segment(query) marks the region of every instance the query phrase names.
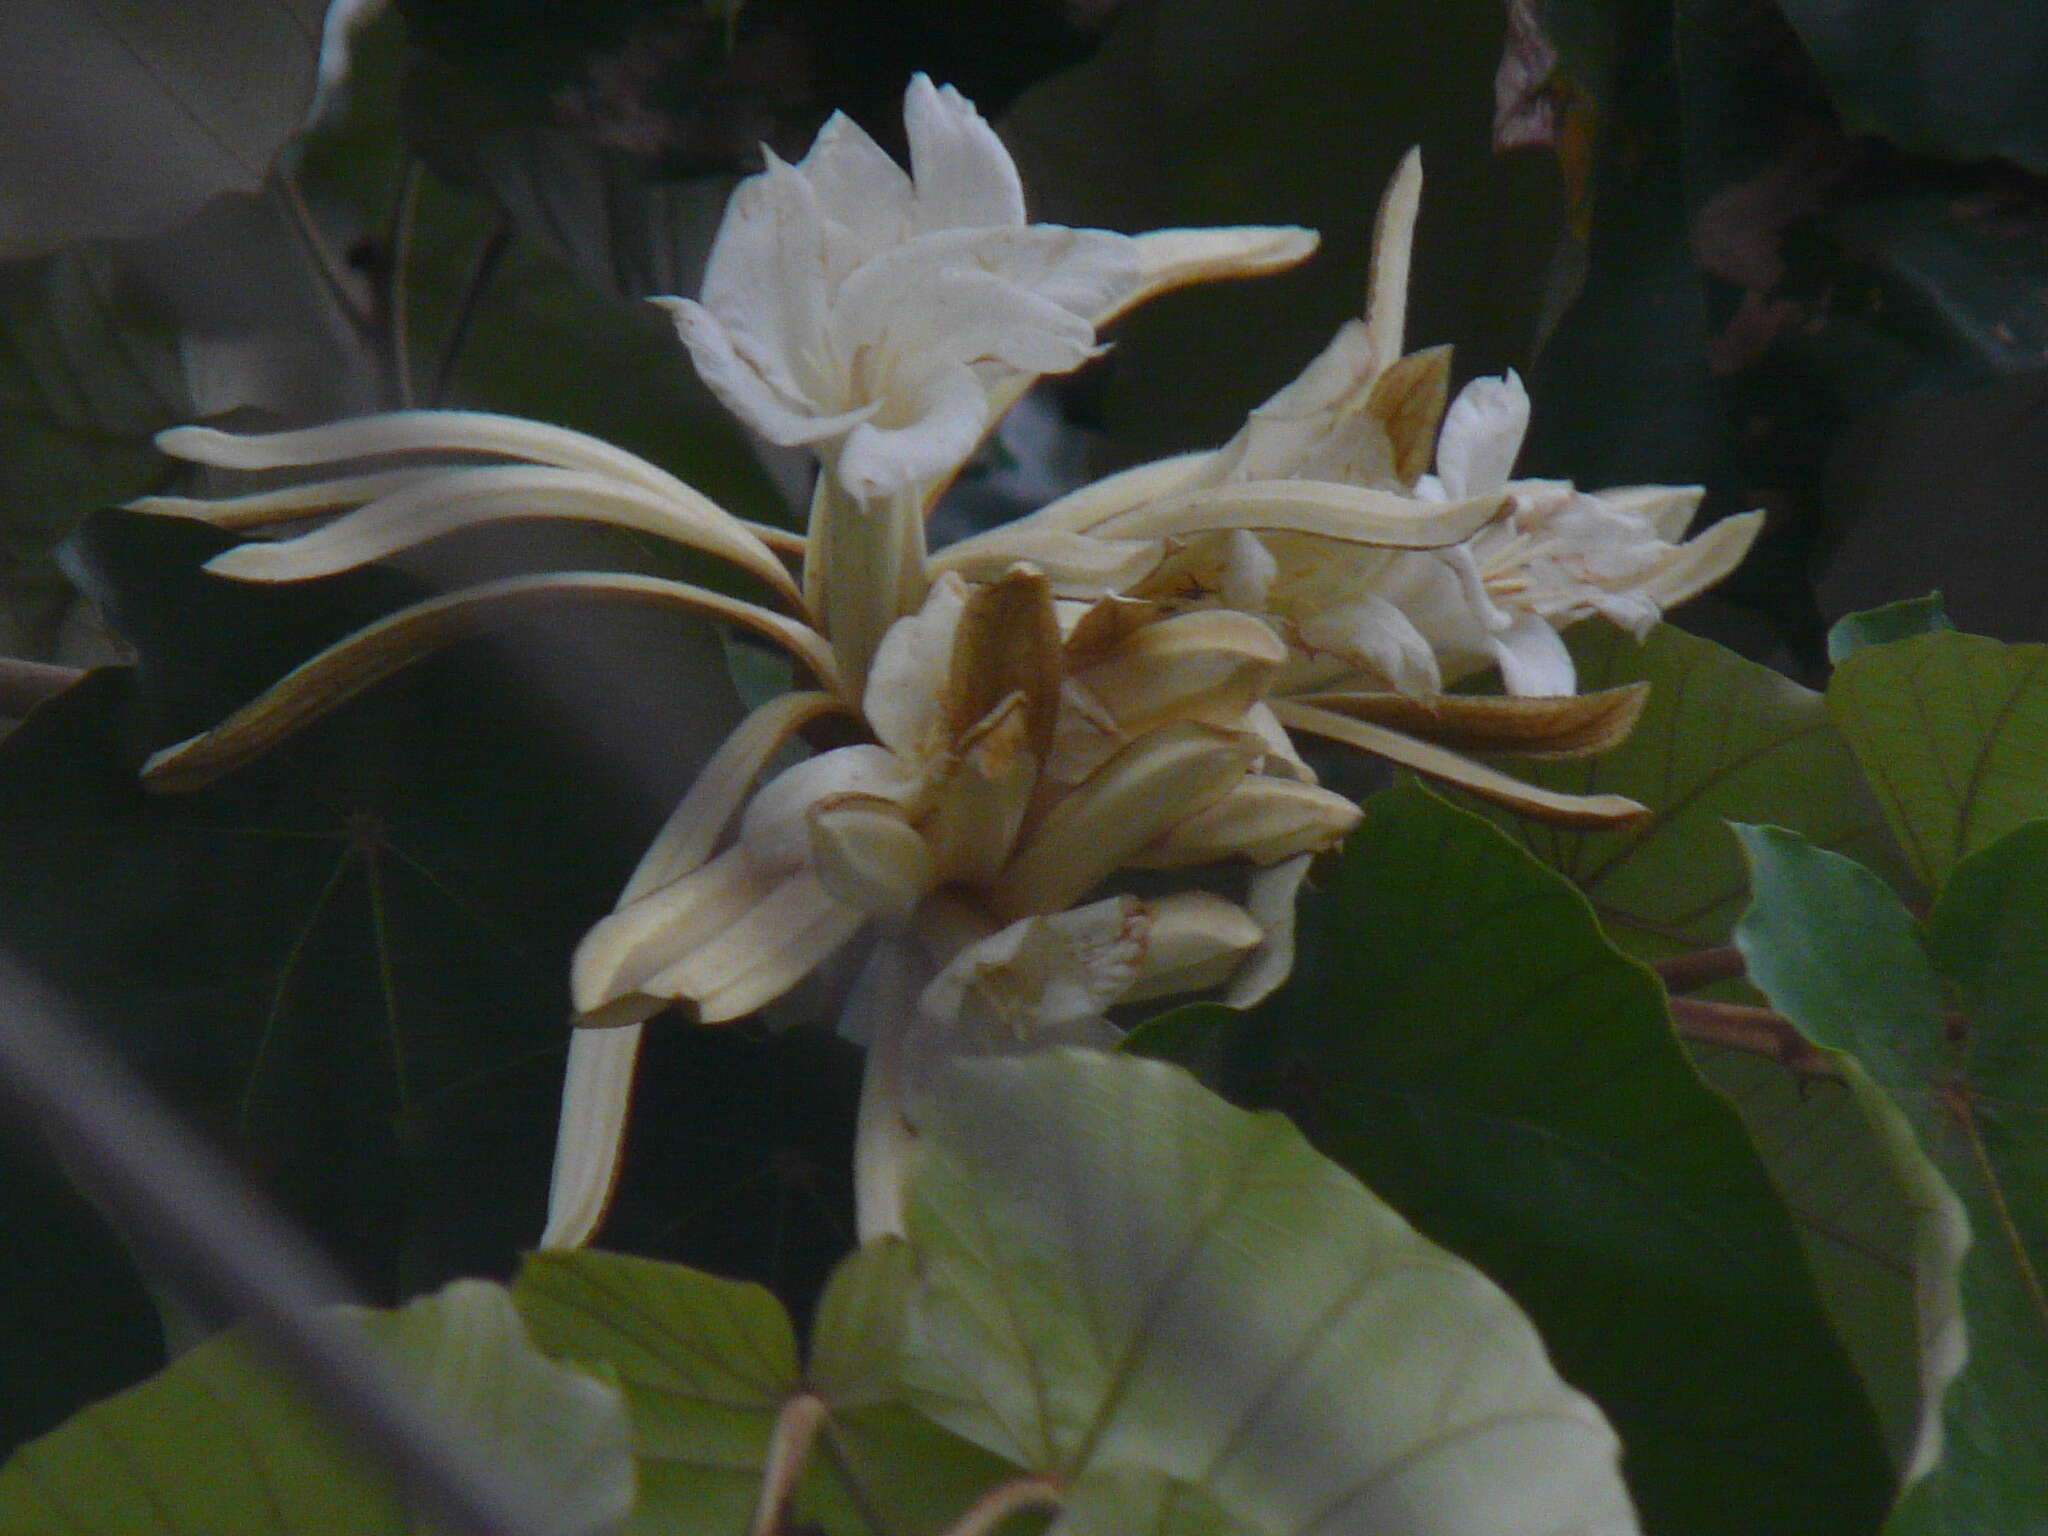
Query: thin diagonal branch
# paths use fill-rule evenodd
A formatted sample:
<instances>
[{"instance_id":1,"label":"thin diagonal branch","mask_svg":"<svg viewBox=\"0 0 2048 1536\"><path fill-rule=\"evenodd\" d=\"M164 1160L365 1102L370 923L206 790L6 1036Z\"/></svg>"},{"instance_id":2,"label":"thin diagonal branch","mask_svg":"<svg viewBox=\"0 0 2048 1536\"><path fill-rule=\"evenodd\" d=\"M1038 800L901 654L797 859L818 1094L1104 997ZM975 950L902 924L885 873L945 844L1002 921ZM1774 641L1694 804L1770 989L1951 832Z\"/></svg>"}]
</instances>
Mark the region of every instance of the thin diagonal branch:
<instances>
[{"instance_id":1,"label":"thin diagonal branch","mask_svg":"<svg viewBox=\"0 0 2048 1536\"><path fill-rule=\"evenodd\" d=\"M1718 982L1736 979L1746 975L1746 963L1739 949L1731 944L1693 951L1653 962L1652 966L1672 994L1688 993Z\"/></svg>"},{"instance_id":2,"label":"thin diagonal branch","mask_svg":"<svg viewBox=\"0 0 2048 1536\"><path fill-rule=\"evenodd\" d=\"M1788 1019L1768 1009L1675 996L1669 1001L1674 1024L1681 1038L1698 1043L1715 1045L1772 1058L1795 1075L1810 1078L1840 1078L1841 1070L1833 1054L1810 1043Z\"/></svg>"},{"instance_id":3,"label":"thin diagonal branch","mask_svg":"<svg viewBox=\"0 0 2048 1536\"><path fill-rule=\"evenodd\" d=\"M328 1307L348 1290L325 1258L261 1201L212 1149L167 1112L129 1072L63 1020L45 992L14 966L0 960L0 1112L25 1134L38 1139L183 1301L201 1316L241 1318L289 1376L436 1519L469 1536L558 1536L558 1527L515 1468L492 1463L457 1427L406 1388L356 1328Z\"/></svg>"}]
</instances>

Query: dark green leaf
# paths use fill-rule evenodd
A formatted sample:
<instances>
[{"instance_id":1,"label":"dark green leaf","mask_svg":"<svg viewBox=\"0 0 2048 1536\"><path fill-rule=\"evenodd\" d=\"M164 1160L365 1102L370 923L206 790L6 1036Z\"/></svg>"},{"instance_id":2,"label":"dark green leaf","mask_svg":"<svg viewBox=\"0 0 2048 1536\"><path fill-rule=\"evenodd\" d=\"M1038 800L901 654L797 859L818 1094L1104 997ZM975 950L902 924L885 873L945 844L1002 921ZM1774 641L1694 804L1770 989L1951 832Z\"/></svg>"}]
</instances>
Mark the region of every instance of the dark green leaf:
<instances>
[{"instance_id":1,"label":"dark green leaf","mask_svg":"<svg viewBox=\"0 0 2048 1536\"><path fill-rule=\"evenodd\" d=\"M95 1406L0 1467L0 1526L19 1536L285 1536L413 1536L420 1528L381 1474L344 1445L308 1403L268 1367L248 1340L233 1333L189 1352L152 1381ZM459 1417L546 1499L546 1514L559 1536L595 1536L623 1516L634 1498L627 1419L616 1391L533 1350L503 1289L465 1280L394 1315L365 1317L365 1325L436 1406Z\"/></svg>"},{"instance_id":2,"label":"dark green leaf","mask_svg":"<svg viewBox=\"0 0 2048 1536\"><path fill-rule=\"evenodd\" d=\"M1374 799L1323 896L1304 906L1307 932L1295 981L1245 1025L1251 1042L1270 1041L1270 1090L1321 1146L1441 1242L1483 1267L1529 1310L1567 1377L1598 1399L1623 1436L1629 1479L1650 1530L1662 1533L1808 1532L1828 1536L1876 1529L1887 1495L1889 1467L1865 1393L1817 1301L1788 1217L1729 1105L1697 1079L1672 1033L1655 979L1606 944L1582 897L1482 821L1412 787Z\"/></svg>"},{"instance_id":3,"label":"dark green leaf","mask_svg":"<svg viewBox=\"0 0 2048 1536\"><path fill-rule=\"evenodd\" d=\"M1960 1536L1967 1531L2048 1531L2048 1488L2038 1473L2048 1453L2048 1312L2040 1280L2048 1257L2048 1211L2041 1198L2048 1157L2048 1088L2043 1082L2041 988L2048 983L2048 823L2033 822L1959 862L1921 937L1910 917L1868 872L1771 828L1744 832L1755 867L1756 902L1739 931L1754 974L1781 1009L1814 1040L1848 1055L1883 1095L1880 1110L1901 1118L1940 1177L1927 1180L1923 1261L1925 1366L1934 1395L1945 1386L1940 1429L1917 1470L1933 1469L1910 1490L1890 1530L1905 1536ZM1960 1308L1968 1353L1955 1330L1954 1258L1965 1229L1971 1235L1960 1269ZM1936 971L1964 1006L1960 1018L1942 1013Z\"/></svg>"},{"instance_id":4,"label":"dark green leaf","mask_svg":"<svg viewBox=\"0 0 2048 1536\"><path fill-rule=\"evenodd\" d=\"M1854 653L1838 667L1827 692L1828 713L1855 751L1916 874L1931 888L1939 888L1960 858L1985 847L2027 820L2048 814L2048 645L2008 645L1980 636L1937 632Z\"/></svg>"},{"instance_id":5,"label":"dark green leaf","mask_svg":"<svg viewBox=\"0 0 2048 1536\"><path fill-rule=\"evenodd\" d=\"M1723 824L1726 819L1771 821L1883 867L1894 860L1878 812L1819 695L1722 647L1665 625L1639 643L1606 624L1587 622L1568 635L1583 692L1647 680L1652 690L1643 716L1626 744L1593 759L1555 764L1516 764L1515 772L1535 782L1570 793L1619 792L1647 804L1652 814L1636 826L1612 832L1574 832L1491 811L1505 830L1586 894L1613 941L1646 958L1725 943L1745 898L1746 874L1739 849Z\"/></svg>"},{"instance_id":6,"label":"dark green leaf","mask_svg":"<svg viewBox=\"0 0 2048 1536\"><path fill-rule=\"evenodd\" d=\"M1831 664L1838 664L1865 647L1885 644L1925 634L1953 630L1940 592L1921 598L1906 600L1844 617L1833 626L1828 637L1828 654Z\"/></svg>"},{"instance_id":7,"label":"dark green leaf","mask_svg":"<svg viewBox=\"0 0 2048 1536\"><path fill-rule=\"evenodd\" d=\"M1982 0L1785 0L1784 10L1827 79L1840 110L1853 130L1882 134L1907 147L1964 160L2001 155L2038 173L2048 172L2048 107L2039 88L2041 61L2048 56L2048 19L2037 7Z\"/></svg>"},{"instance_id":8,"label":"dark green leaf","mask_svg":"<svg viewBox=\"0 0 2048 1536\"><path fill-rule=\"evenodd\" d=\"M250 588L198 571L225 539L190 521L105 514L79 546L80 566L141 659L140 674L104 673L43 709L0 747L0 846L11 875L0 895L0 935L181 1106L204 1119L343 1258L372 1296L392 1297L464 1272L503 1270L538 1231L568 1018L567 956L584 929L609 908L626 871L734 709L715 638L699 630L583 612L424 664L343 709L269 760L197 796L146 796L135 776L146 748L211 723L320 644L391 604L400 584L375 575L295 588ZM659 697L646 691L643 668L665 679Z\"/></svg>"},{"instance_id":9,"label":"dark green leaf","mask_svg":"<svg viewBox=\"0 0 2048 1536\"><path fill-rule=\"evenodd\" d=\"M220 192L253 189L264 180L274 155L301 124L313 99L327 0L197 0L169 7L146 0L52 0L12 15L0 71L0 257L27 256L91 236L141 236L168 227Z\"/></svg>"}]
</instances>

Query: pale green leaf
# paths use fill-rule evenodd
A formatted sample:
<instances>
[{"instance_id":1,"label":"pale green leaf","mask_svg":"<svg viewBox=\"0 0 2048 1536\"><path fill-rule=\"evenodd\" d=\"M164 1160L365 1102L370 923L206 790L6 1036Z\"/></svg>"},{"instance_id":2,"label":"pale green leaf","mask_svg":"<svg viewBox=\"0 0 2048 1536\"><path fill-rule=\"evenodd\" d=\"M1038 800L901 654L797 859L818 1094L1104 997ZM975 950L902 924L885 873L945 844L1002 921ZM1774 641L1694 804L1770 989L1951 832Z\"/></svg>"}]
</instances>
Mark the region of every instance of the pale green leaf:
<instances>
[{"instance_id":1,"label":"pale green leaf","mask_svg":"<svg viewBox=\"0 0 2048 1536\"><path fill-rule=\"evenodd\" d=\"M0 1528L16 1536L374 1536L413 1536L418 1528L382 1474L358 1457L238 1333L193 1349L153 1379L94 1406L16 1454L0 1471ZM365 1327L388 1347L428 1400L462 1420L544 1497L552 1528L567 1536L610 1530L634 1498L628 1427L619 1395L607 1385L535 1352L505 1291L480 1281L461 1281L392 1315L364 1315Z\"/></svg>"},{"instance_id":2,"label":"pale green leaf","mask_svg":"<svg viewBox=\"0 0 2048 1536\"><path fill-rule=\"evenodd\" d=\"M1851 654L1836 670L1827 693L1828 711L1860 761L1917 875L1931 888L1939 888L1959 859L1988 845L2025 821L2048 814L2048 645L2008 645L1984 637L1939 631Z\"/></svg>"},{"instance_id":3,"label":"pale green leaf","mask_svg":"<svg viewBox=\"0 0 2048 1536\"><path fill-rule=\"evenodd\" d=\"M916 1402L940 1422L1013 1462L1074 1487L1110 1467L1147 1473L1148 1510L1105 1496L1084 1524L1070 1508L1067 1530L1218 1529L1220 1521L1180 1500L1162 1517L1159 1478L1188 1485L1235 1526L1279 1536L1306 1531L1490 1534L1635 1531L1612 1432L1592 1405L1557 1378L1529 1321L1488 1279L1430 1242L1307 1143L1281 1116L1235 1110L1165 1064L1065 1051L950 1068L916 1110L921 1131L911 1179L909 1227L921 1277L907 1323L904 1372Z\"/></svg>"},{"instance_id":4,"label":"pale green leaf","mask_svg":"<svg viewBox=\"0 0 2048 1536\"><path fill-rule=\"evenodd\" d=\"M2040 999L2048 985L2048 824L2036 823L1961 862L1924 932L1870 872L1774 828L1742 829L1755 870L1755 900L1738 933L1753 976L1780 1009L1817 1043L1845 1054L1850 1081L1894 1155L1894 1168L1919 1223L1915 1232L1924 1424L1907 1470L1920 1475L1887 1530L1913 1536L2048 1530L2048 1322L2040 1281L2048 1250L2048 1211L2040 1194L2048 1171L2048 1097ZM1942 1011L1943 980L1965 1006L1960 1018Z\"/></svg>"},{"instance_id":5,"label":"pale green leaf","mask_svg":"<svg viewBox=\"0 0 2048 1536\"><path fill-rule=\"evenodd\" d=\"M1924 597L1905 600L1845 616L1830 628L1827 641L1829 662L1837 664L1866 647L1907 639L1923 634L1953 630L1955 626L1949 619L1941 593L1935 592Z\"/></svg>"}]
</instances>

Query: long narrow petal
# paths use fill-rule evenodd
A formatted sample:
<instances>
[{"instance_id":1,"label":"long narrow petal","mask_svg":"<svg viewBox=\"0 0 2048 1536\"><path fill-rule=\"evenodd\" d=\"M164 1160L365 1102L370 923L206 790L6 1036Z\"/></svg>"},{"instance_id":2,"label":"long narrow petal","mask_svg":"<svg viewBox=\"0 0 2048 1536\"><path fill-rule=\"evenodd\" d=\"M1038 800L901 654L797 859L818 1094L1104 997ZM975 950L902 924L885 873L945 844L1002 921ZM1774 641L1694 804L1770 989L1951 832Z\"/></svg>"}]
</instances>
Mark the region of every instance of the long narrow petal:
<instances>
[{"instance_id":1,"label":"long narrow petal","mask_svg":"<svg viewBox=\"0 0 2048 1536\"><path fill-rule=\"evenodd\" d=\"M1390 692L1329 693L1305 695L1296 701L1357 720L1369 721L1452 750L1506 753L1538 760L1561 760L1598 754L1622 743L1633 729L1650 692L1646 682L1592 693L1552 698L1439 694L1421 698Z\"/></svg>"},{"instance_id":2,"label":"long narrow petal","mask_svg":"<svg viewBox=\"0 0 2048 1536\"><path fill-rule=\"evenodd\" d=\"M1675 607L1722 579L1739 565L1763 529L1765 514L1759 510L1722 519L1685 544L1642 586L1642 593L1663 608Z\"/></svg>"},{"instance_id":3,"label":"long narrow petal","mask_svg":"<svg viewBox=\"0 0 2048 1536\"><path fill-rule=\"evenodd\" d=\"M951 571L972 582L995 581L1017 563L1028 563L1041 570L1061 598L1086 600L1125 590L1156 568L1166 552L1160 541L1098 538L1067 530L1004 525L948 546L930 559L933 573Z\"/></svg>"},{"instance_id":4,"label":"long narrow petal","mask_svg":"<svg viewBox=\"0 0 2048 1536\"><path fill-rule=\"evenodd\" d=\"M1251 482L1173 496L1108 519L1093 530L1101 536L1124 538L1188 536L1231 529L1301 533L1350 544L1399 549L1434 549L1460 544L1498 518L1506 502L1497 493L1448 504L1419 501L1394 493L1326 482L1280 480Z\"/></svg>"},{"instance_id":5,"label":"long narrow petal","mask_svg":"<svg viewBox=\"0 0 2048 1536\"><path fill-rule=\"evenodd\" d=\"M760 774L789 739L804 726L843 707L833 696L818 691L784 694L751 712L721 745L701 771L647 849L619 898L622 906L691 872L709 858L718 840L746 800Z\"/></svg>"},{"instance_id":6,"label":"long narrow petal","mask_svg":"<svg viewBox=\"0 0 2048 1536\"><path fill-rule=\"evenodd\" d=\"M643 1024L615 1028L574 1030L570 1042L545 1228L538 1244L542 1249L583 1247L596 1232L615 1187Z\"/></svg>"},{"instance_id":7,"label":"long narrow petal","mask_svg":"<svg viewBox=\"0 0 2048 1536\"><path fill-rule=\"evenodd\" d=\"M1365 750L1423 775L1448 782L1540 820L1564 826L1596 828L1627 824L1649 814L1641 804L1618 795L1575 796L1540 788L1433 745L1365 721L1350 719L1323 709L1287 700L1273 701L1274 714L1290 729L1306 731Z\"/></svg>"},{"instance_id":8,"label":"long narrow petal","mask_svg":"<svg viewBox=\"0 0 2048 1536\"><path fill-rule=\"evenodd\" d=\"M1213 450L1202 450L1145 463L1090 483L1005 526L1010 533L1046 530L1090 531L1118 515L1152 503L1199 479L1205 467L1217 456Z\"/></svg>"},{"instance_id":9,"label":"long narrow petal","mask_svg":"<svg viewBox=\"0 0 2048 1536\"><path fill-rule=\"evenodd\" d=\"M216 498L158 495L141 497L126 504L129 510L158 515L180 516L228 529L254 528L327 514L341 508L358 506L448 475L451 471L443 465L419 468L381 471L236 496Z\"/></svg>"},{"instance_id":10,"label":"long narrow petal","mask_svg":"<svg viewBox=\"0 0 2048 1536\"><path fill-rule=\"evenodd\" d=\"M1262 747L1255 737L1184 722L1150 734L1123 750L1050 809L988 892L989 907L1003 920L1061 910L1073 903L1176 820L1218 799L1243 777Z\"/></svg>"},{"instance_id":11,"label":"long narrow petal","mask_svg":"<svg viewBox=\"0 0 2048 1536\"><path fill-rule=\"evenodd\" d=\"M277 542L244 544L212 558L207 569L235 579L274 582L306 580L346 571L462 529L502 521L545 518L592 521L652 534L710 553L747 571L797 607L803 599L780 559L736 519L701 494L659 494L610 476L544 466L517 465L451 470L434 479L404 486L312 532Z\"/></svg>"},{"instance_id":12,"label":"long narrow petal","mask_svg":"<svg viewBox=\"0 0 2048 1536\"><path fill-rule=\"evenodd\" d=\"M180 426L158 434L155 444L169 456L221 468L247 470L282 469L410 452L481 453L615 476L663 493L674 493L683 483L651 463L595 437L558 426L492 413L438 410L411 410L348 419L313 428L269 434L237 434L200 426Z\"/></svg>"},{"instance_id":13,"label":"long narrow petal","mask_svg":"<svg viewBox=\"0 0 2048 1536\"><path fill-rule=\"evenodd\" d=\"M832 659L816 633L770 610L694 586L658 578L612 573L575 573L564 575L524 576L474 586L403 609L351 635L301 664L266 692L209 731L156 753L143 767L146 787L165 793L197 789L259 757L277 743L387 677L478 631L486 622L524 617L556 607L563 599L589 597L681 610L742 624L778 642L835 690L839 679Z\"/></svg>"},{"instance_id":14,"label":"long narrow petal","mask_svg":"<svg viewBox=\"0 0 2048 1536\"><path fill-rule=\"evenodd\" d=\"M1316 251L1320 239L1314 231L1296 226L1245 226L1151 231L1133 237L1139 264L1139 286L1126 298L1092 317L1098 328L1138 304L1177 288L1200 282L1271 275L1298 265Z\"/></svg>"},{"instance_id":15,"label":"long narrow petal","mask_svg":"<svg viewBox=\"0 0 2048 1536\"><path fill-rule=\"evenodd\" d=\"M1423 180L1419 150L1411 147L1403 157L1385 191L1376 216L1366 318L1377 371L1391 367L1402 354L1413 241Z\"/></svg>"},{"instance_id":16,"label":"long narrow petal","mask_svg":"<svg viewBox=\"0 0 2048 1536\"><path fill-rule=\"evenodd\" d=\"M742 848L730 849L676 881L627 902L587 932L573 957L571 972L572 998L579 1014L590 1015L618 998L640 991L642 984L766 898L788 873L768 870Z\"/></svg>"}]
</instances>

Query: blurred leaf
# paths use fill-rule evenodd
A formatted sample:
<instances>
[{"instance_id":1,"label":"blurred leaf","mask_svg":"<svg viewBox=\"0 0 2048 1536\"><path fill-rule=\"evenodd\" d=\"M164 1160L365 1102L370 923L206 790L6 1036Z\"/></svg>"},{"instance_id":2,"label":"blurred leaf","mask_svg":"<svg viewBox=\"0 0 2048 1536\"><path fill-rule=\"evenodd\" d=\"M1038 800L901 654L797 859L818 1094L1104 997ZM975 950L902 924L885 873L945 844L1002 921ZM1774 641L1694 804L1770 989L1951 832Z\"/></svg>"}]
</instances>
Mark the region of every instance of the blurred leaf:
<instances>
[{"instance_id":1,"label":"blurred leaf","mask_svg":"<svg viewBox=\"0 0 2048 1536\"><path fill-rule=\"evenodd\" d=\"M194 1349L149 1382L102 1403L17 1454L0 1472L0 1524L19 1536L67 1536L84 1529L107 1536L407 1536L421 1529L381 1474L344 1444L302 1397L267 1366L252 1343L236 1332ZM565 1536L594 1536L625 1514L634 1496L628 1425L617 1391L535 1352L505 1291L480 1281L460 1281L396 1314L362 1318L431 1403L467 1421L496 1455L519 1470L545 1500L550 1527Z\"/></svg>"},{"instance_id":2,"label":"blurred leaf","mask_svg":"<svg viewBox=\"0 0 2048 1536\"><path fill-rule=\"evenodd\" d=\"M744 1529L755 1508L776 1417L786 1400L807 1388L824 1395L828 1407L796 1506L799 1519L815 1519L834 1531L925 1536L942 1530L1008 1468L907 1410L897 1383L897 1326L912 1268L899 1244L850 1255L828 1288L809 1372L799 1370L795 1332L781 1306L769 1292L669 1264L599 1252L542 1252L527 1259L513 1296L543 1349L607 1374L624 1392L634 1429L642 1495L625 1533L727 1533Z\"/></svg>"},{"instance_id":3,"label":"blurred leaf","mask_svg":"<svg viewBox=\"0 0 2048 1536\"><path fill-rule=\"evenodd\" d=\"M1303 905L1304 940L1294 982L1246 1020L1234 1065L1255 1098L1282 1106L1322 1148L1454 1251L1484 1268L1531 1313L1566 1377L1599 1400L1624 1440L1626 1469L1648 1529L1661 1533L1811 1532L1816 1536L1875 1530L1888 1479L1883 1448L1861 1388L1816 1299L1789 1222L1730 1107L1695 1077L1668 1022L1657 982L1605 943L1582 898L1484 822L1414 787L1375 798L1322 896Z\"/></svg>"},{"instance_id":4,"label":"blurred leaf","mask_svg":"<svg viewBox=\"0 0 2048 1536\"><path fill-rule=\"evenodd\" d=\"M96 1212L39 1153L11 1142L0 1143L0 1224L17 1238L0 1251L0 1455L44 1432L87 1403L133 1383L162 1364L165 1344L155 1309L127 1253Z\"/></svg>"},{"instance_id":5,"label":"blurred leaf","mask_svg":"<svg viewBox=\"0 0 2048 1536\"><path fill-rule=\"evenodd\" d=\"M1165 1064L1064 1051L951 1067L913 1111L921 1128L910 1185L909 1239L920 1263L905 1335L905 1375L916 1402L942 1424L1072 1491L1062 1531L1169 1529L1293 1532L1328 1526L1460 1533L1633 1532L1637 1526L1614 1464L1613 1436L1592 1406L1557 1379L1529 1322L1493 1284L1429 1242L1341 1170L1317 1155L1282 1118L1234 1110Z\"/></svg>"},{"instance_id":6,"label":"blurred leaf","mask_svg":"<svg viewBox=\"0 0 2048 1536\"><path fill-rule=\"evenodd\" d=\"M1911 638L1919 635L1953 630L1940 593L1936 592L1922 598L1912 599L1849 615L1836 623L1828 635L1829 662L1837 665L1853 654L1868 647Z\"/></svg>"},{"instance_id":7,"label":"blurred leaf","mask_svg":"<svg viewBox=\"0 0 2048 1536\"><path fill-rule=\"evenodd\" d=\"M86 237L148 235L178 222L219 192L254 190L266 177L273 157L301 124L313 99L327 0L196 0L168 7L145 0L53 0L11 14L7 47L0 55L0 258L33 255Z\"/></svg>"},{"instance_id":8,"label":"blurred leaf","mask_svg":"<svg viewBox=\"0 0 2048 1536\"><path fill-rule=\"evenodd\" d=\"M2037 173L2048 173L2048 105L2040 90L2040 61L2048 55L2048 17L2035 7L1983 0L1782 0L1783 8L1825 76L1845 119L1854 131L1879 133L1906 147L1964 160L2001 155Z\"/></svg>"},{"instance_id":9,"label":"blurred leaf","mask_svg":"<svg viewBox=\"0 0 2048 1536\"><path fill-rule=\"evenodd\" d=\"M1827 692L1828 714L1852 747L1917 875L1931 890L1940 888L1960 858L1986 847L2025 821L2048 814L2048 645L2007 645L1984 637L1937 631L1855 653L1838 666Z\"/></svg>"},{"instance_id":10,"label":"blurred leaf","mask_svg":"<svg viewBox=\"0 0 2048 1536\"><path fill-rule=\"evenodd\" d=\"M2048 1257L2048 1094L2042 1082L2043 987L2048 985L2048 822L2022 827L1958 865L1922 936L1905 910L1867 871L1772 828L1744 829L1758 894L1738 933L1753 974L1771 998L1811 1039L1852 1059L1859 1093L1883 1092L1873 1112L1910 1125L1920 1152L1902 1157L1902 1167L1926 1158L1941 1177L1916 1174L1925 1203L1916 1278L1922 1289L1923 1383L1929 1402L1941 1397L1941 1424L1913 1469L1929 1474L1909 1491L1888 1531L1900 1536L2048 1529L2048 1488L2039 1475L2048 1454L2048 1319L2040 1279ZM1940 980L1953 986L1964 1010L1960 1019L1942 1014ZM1960 1321L1954 1268L1960 1254Z\"/></svg>"},{"instance_id":11,"label":"blurred leaf","mask_svg":"<svg viewBox=\"0 0 2048 1536\"><path fill-rule=\"evenodd\" d=\"M153 434L192 415L174 334L124 287L116 256L106 247L89 244L37 260L0 264L0 653L48 657L73 594L49 554L87 508L140 495L162 479L162 461L149 443Z\"/></svg>"},{"instance_id":12,"label":"blurred leaf","mask_svg":"<svg viewBox=\"0 0 2048 1536\"><path fill-rule=\"evenodd\" d=\"M1530 781L1571 793L1611 792L1632 796L1652 808L1644 822L1615 832L1583 832L1544 825L1486 808L1503 829L1586 894L1613 942L1644 958L1725 943L1746 896L1746 868L1724 819L1769 820L1883 867L1895 862L1878 812L1819 695L1705 640L1662 624L1640 643L1604 623L1588 622L1567 635L1583 692L1645 680L1652 685L1647 708L1628 742L1596 758L1564 763L1516 763L1515 772Z\"/></svg>"},{"instance_id":13,"label":"blurred leaf","mask_svg":"<svg viewBox=\"0 0 2048 1536\"><path fill-rule=\"evenodd\" d=\"M538 624L420 666L342 709L267 761L195 796L145 796L135 775L146 749L211 723L316 648L411 594L381 572L294 588L231 584L197 569L227 538L194 522L102 513L78 544L79 567L112 622L138 650L139 673L104 672L43 709L0 746L0 850L11 876L0 892L0 937L186 1110L199 1116L342 1258L371 1296L393 1298L464 1272L503 1271L538 1230L567 1029L567 957L586 926L608 909L643 843L735 712L715 637L700 629L579 612L558 631ZM651 698L640 666L667 679Z\"/></svg>"}]
</instances>

